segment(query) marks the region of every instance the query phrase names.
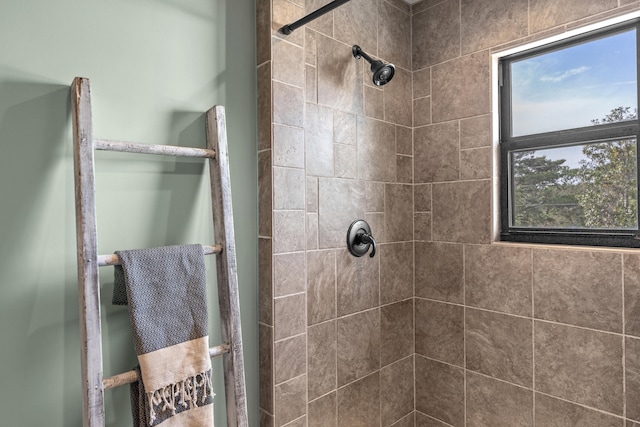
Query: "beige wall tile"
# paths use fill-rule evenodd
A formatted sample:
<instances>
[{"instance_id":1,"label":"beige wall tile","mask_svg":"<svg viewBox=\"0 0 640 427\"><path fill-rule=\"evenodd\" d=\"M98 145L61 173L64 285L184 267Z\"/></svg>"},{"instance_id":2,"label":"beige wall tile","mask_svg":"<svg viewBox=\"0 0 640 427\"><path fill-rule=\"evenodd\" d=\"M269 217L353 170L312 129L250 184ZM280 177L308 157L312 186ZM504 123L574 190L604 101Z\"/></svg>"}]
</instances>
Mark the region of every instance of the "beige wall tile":
<instances>
[{"instance_id":1,"label":"beige wall tile","mask_svg":"<svg viewBox=\"0 0 640 427\"><path fill-rule=\"evenodd\" d=\"M436 419L443 421L453 426L458 427L464 426L464 373L463 369L425 358L417 355L415 360L416 376L416 410Z\"/></svg>"},{"instance_id":2,"label":"beige wall tile","mask_svg":"<svg viewBox=\"0 0 640 427\"><path fill-rule=\"evenodd\" d=\"M280 427L306 414L306 392L307 382L306 377L304 375L275 386L275 414L276 426Z\"/></svg>"},{"instance_id":3,"label":"beige wall tile","mask_svg":"<svg viewBox=\"0 0 640 427\"><path fill-rule=\"evenodd\" d=\"M381 365L385 366L404 358L414 353L414 316L413 299L409 299L392 304L385 305L380 308L381 316L380 324L381 334L381 346L380 351Z\"/></svg>"},{"instance_id":4,"label":"beige wall tile","mask_svg":"<svg viewBox=\"0 0 640 427\"><path fill-rule=\"evenodd\" d=\"M305 27L305 40L304 44L305 52L305 64L315 67L317 66L317 55L316 32L312 30L308 27Z\"/></svg>"},{"instance_id":5,"label":"beige wall tile","mask_svg":"<svg viewBox=\"0 0 640 427\"><path fill-rule=\"evenodd\" d=\"M461 41L463 54L473 52L526 36L528 35L528 0L461 0Z\"/></svg>"},{"instance_id":6,"label":"beige wall tile","mask_svg":"<svg viewBox=\"0 0 640 427\"><path fill-rule=\"evenodd\" d=\"M318 212L318 206L319 202L318 197L318 177L309 177L309 175L306 179L306 208L307 212Z\"/></svg>"},{"instance_id":7,"label":"beige wall tile","mask_svg":"<svg viewBox=\"0 0 640 427\"><path fill-rule=\"evenodd\" d=\"M300 128L278 125L273 125L273 162L274 166L290 167L299 168L304 168L305 164L304 160L305 156L304 143L304 130Z\"/></svg>"},{"instance_id":8,"label":"beige wall tile","mask_svg":"<svg viewBox=\"0 0 640 427\"><path fill-rule=\"evenodd\" d=\"M308 397L310 401L334 390L337 386L337 373L336 369L337 357L337 336L336 321L330 321L308 327Z\"/></svg>"},{"instance_id":9,"label":"beige wall tile","mask_svg":"<svg viewBox=\"0 0 640 427\"><path fill-rule=\"evenodd\" d=\"M416 99L425 97L431 95L431 68L426 68L416 71L414 67L413 78L413 98Z\"/></svg>"},{"instance_id":10,"label":"beige wall tile","mask_svg":"<svg viewBox=\"0 0 640 427\"><path fill-rule=\"evenodd\" d=\"M458 244L444 243L431 243L415 242L415 296L462 304L464 300L463 289L463 246Z\"/></svg>"},{"instance_id":11,"label":"beige wall tile","mask_svg":"<svg viewBox=\"0 0 640 427\"><path fill-rule=\"evenodd\" d=\"M275 254L280 253L301 251L305 249L306 243L305 229L306 227L306 217L304 211L274 211L273 216L274 225L273 240L273 251Z\"/></svg>"},{"instance_id":12,"label":"beige wall tile","mask_svg":"<svg viewBox=\"0 0 640 427\"><path fill-rule=\"evenodd\" d=\"M434 184L432 194L432 239L438 241L473 243L489 243L491 239L491 181L486 179L481 181L471 181Z\"/></svg>"},{"instance_id":13,"label":"beige wall tile","mask_svg":"<svg viewBox=\"0 0 640 427\"><path fill-rule=\"evenodd\" d=\"M273 79L285 83L300 87L304 87L304 51L302 47L288 42L277 37L272 37L272 44L273 54L272 67Z\"/></svg>"},{"instance_id":14,"label":"beige wall tile","mask_svg":"<svg viewBox=\"0 0 640 427\"><path fill-rule=\"evenodd\" d=\"M382 89L368 86L364 86L364 110L366 116L372 118L382 120L384 119L384 93Z\"/></svg>"},{"instance_id":15,"label":"beige wall tile","mask_svg":"<svg viewBox=\"0 0 640 427\"><path fill-rule=\"evenodd\" d=\"M396 150L395 133L395 127L391 124L358 116L357 123L358 174L358 179L369 181L395 182L397 178L397 168L395 156Z\"/></svg>"},{"instance_id":16,"label":"beige wall tile","mask_svg":"<svg viewBox=\"0 0 640 427\"><path fill-rule=\"evenodd\" d=\"M640 422L640 340L638 339L627 337L625 341L625 363L626 407L626 417Z\"/></svg>"},{"instance_id":17,"label":"beige wall tile","mask_svg":"<svg viewBox=\"0 0 640 427\"><path fill-rule=\"evenodd\" d=\"M391 426L391 425L410 414L414 409L414 366L413 357L409 357L382 368L380 372L381 404L381 426Z\"/></svg>"},{"instance_id":18,"label":"beige wall tile","mask_svg":"<svg viewBox=\"0 0 640 427\"><path fill-rule=\"evenodd\" d=\"M479 148L460 151L460 180L470 180L492 178L492 159L493 153L491 147L482 147L484 148Z\"/></svg>"},{"instance_id":19,"label":"beige wall tile","mask_svg":"<svg viewBox=\"0 0 640 427\"><path fill-rule=\"evenodd\" d=\"M411 20L410 16L397 8L383 1L379 7L379 16L380 24L378 27L378 56L388 62L390 62L397 66L407 69L411 69Z\"/></svg>"},{"instance_id":20,"label":"beige wall tile","mask_svg":"<svg viewBox=\"0 0 640 427\"><path fill-rule=\"evenodd\" d=\"M339 387L370 374L380 369L380 309L374 309L338 319L338 348L339 348L337 365L338 381Z\"/></svg>"},{"instance_id":21,"label":"beige wall tile","mask_svg":"<svg viewBox=\"0 0 640 427\"><path fill-rule=\"evenodd\" d=\"M533 392L513 385L473 373L468 372L466 387L467 391L466 420L469 427L481 426L502 427L511 427L515 426L522 427L533 426Z\"/></svg>"},{"instance_id":22,"label":"beige wall tile","mask_svg":"<svg viewBox=\"0 0 640 427\"><path fill-rule=\"evenodd\" d=\"M532 260L532 252L530 248L507 247L488 245L465 245L465 283L466 305L530 317L532 313L532 289L533 283Z\"/></svg>"},{"instance_id":23,"label":"beige wall tile","mask_svg":"<svg viewBox=\"0 0 640 427\"><path fill-rule=\"evenodd\" d=\"M333 111L334 116L333 120L334 126L334 142L351 145L357 145L356 130L356 115L336 110Z\"/></svg>"},{"instance_id":24,"label":"beige wall tile","mask_svg":"<svg viewBox=\"0 0 640 427\"><path fill-rule=\"evenodd\" d=\"M533 388L533 321L529 319L474 309L469 308L466 311L465 322L466 368L474 371L529 388Z\"/></svg>"},{"instance_id":25,"label":"beige wall tile","mask_svg":"<svg viewBox=\"0 0 640 427\"><path fill-rule=\"evenodd\" d=\"M304 210L306 206L305 199L305 186L306 182L304 170L300 169L275 167L273 169L273 203L274 209L281 210Z\"/></svg>"},{"instance_id":26,"label":"beige wall tile","mask_svg":"<svg viewBox=\"0 0 640 427\"><path fill-rule=\"evenodd\" d=\"M379 280L379 264L378 259L370 258L369 256L357 257L352 256L346 249L337 249L337 313L339 317L372 308L379 305L379 295L380 291Z\"/></svg>"},{"instance_id":27,"label":"beige wall tile","mask_svg":"<svg viewBox=\"0 0 640 427\"><path fill-rule=\"evenodd\" d=\"M413 31L412 40L413 69L417 70L443 62L460 56L460 5L459 0L446 0L422 12L414 14L412 26Z\"/></svg>"},{"instance_id":28,"label":"beige wall tile","mask_svg":"<svg viewBox=\"0 0 640 427\"><path fill-rule=\"evenodd\" d=\"M432 241L432 234L431 230L432 226L431 212L416 212L414 215L414 237L416 241Z\"/></svg>"},{"instance_id":29,"label":"beige wall tile","mask_svg":"<svg viewBox=\"0 0 640 427\"><path fill-rule=\"evenodd\" d=\"M309 28L320 32L332 37L334 24L333 17L333 13L328 13L320 17L319 17L306 25ZM326 4L327 4L327 0L305 0L302 2L305 6L305 14L311 13L315 11Z\"/></svg>"},{"instance_id":30,"label":"beige wall tile","mask_svg":"<svg viewBox=\"0 0 640 427\"><path fill-rule=\"evenodd\" d=\"M413 158L410 156L398 155L396 156L397 172L397 181L401 183L412 184L413 182Z\"/></svg>"},{"instance_id":31,"label":"beige wall tile","mask_svg":"<svg viewBox=\"0 0 640 427\"><path fill-rule=\"evenodd\" d=\"M306 329L306 313L304 301L304 294L295 295L274 299L274 340L276 341L295 336L304 333Z\"/></svg>"},{"instance_id":32,"label":"beige wall tile","mask_svg":"<svg viewBox=\"0 0 640 427\"><path fill-rule=\"evenodd\" d=\"M413 189L411 185L399 184L387 184L385 188L385 237L387 242L392 242L409 241L413 240L413 217L412 213L413 209Z\"/></svg>"},{"instance_id":33,"label":"beige wall tile","mask_svg":"<svg viewBox=\"0 0 640 427\"><path fill-rule=\"evenodd\" d=\"M413 102L413 110L414 118L413 122L414 126L423 126L431 124L431 96L415 99Z\"/></svg>"},{"instance_id":34,"label":"beige wall tile","mask_svg":"<svg viewBox=\"0 0 640 427\"><path fill-rule=\"evenodd\" d=\"M377 29L379 0L351 0L351 1L334 10L334 33L335 39L340 41L349 45L358 44L371 56L377 56Z\"/></svg>"},{"instance_id":35,"label":"beige wall tile","mask_svg":"<svg viewBox=\"0 0 640 427\"><path fill-rule=\"evenodd\" d=\"M355 179L357 176L357 168L358 166L356 162L357 158L357 153L356 146L335 143L334 146L334 154L335 176L338 178L348 178Z\"/></svg>"},{"instance_id":36,"label":"beige wall tile","mask_svg":"<svg viewBox=\"0 0 640 427\"><path fill-rule=\"evenodd\" d=\"M260 426L263 427L273 427L275 423L275 420L273 416L263 410L260 410Z\"/></svg>"},{"instance_id":37,"label":"beige wall tile","mask_svg":"<svg viewBox=\"0 0 640 427\"><path fill-rule=\"evenodd\" d=\"M406 242L400 243L383 244L379 245L380 279L380 303L385 304L402 300L413 297L413 242Z\"/></svg>"},{"instance_id":38,"label":"beige wall tile","mask_svg":"<svg viewBox=\"0 0 640 427\"><path fill-rule=\"evenodd\" d=\"M314 250L318 249L318 212L306 213L306 219L307 247L306 245L307 250Z\"/></svg>"},{"instance_id":39,"label":"beige wall tile","mask_svg":"<svg viewBox=\"0 0 640 427\"><path fill-rule=\"evenodd\" d=\"M305 65L305 101L309 103L314 103L314 104L318 102L318 81L317 68L313 66L309 65Z\"/></svg>"},{"instance_id":40,"label":"beige wall tile","mask_svg":"<svg viewBox=\"0 0 640 427\"><path fill-rule=\"evenodd\" d=\"M535 378L536 390L567 400L575 402L618 415L622 415L624 398L623 393L622 336L540 321L536 321L534 326L535 354Z\"/></svg>"},{"instance_id":41,"label":"beige wall tile","mask_svg":"<svg viewBox=\"0 0 640 427\"><path fill-rule=\"evenodd\" d=\"M541 0L530 3L530 26L532 34L555 26L563 24L591 15L618 7L617 0L570 0L559 3L552 0Z\"/></svg>"},{"instance_id":42,"label":"beige wall tile","mask_svg":"<svg viewBox=\"0 0 640 427\"><path fill-rule=\"evenodd\" d=\"M640 256L637 255L625 254L623 259L624 261L624 279L625 323L625 332L626 334L640 337Z\"/></svg>"},{"instance_id":43,"label":"beige wall tile","mask_svg":"<svg viewBox=\"0 0 640 427\"><path fill-rule=\"evenodd\" d=\"M319 181L319 246L321 249L330 248L344 247L346 235L349 226L353 221L364 217L364 183L361 181L342 179L322 178Z\"/></svg>"},{"instance_id":44,"label":"beige wall tile","mask_svg":"<svg viewBox=\"0 0 640 427\"><path fill-rule=\"evenodd\" d=\"M304 90L298 87L285 84L277 81L272 81L273 91L273 121L276 123L299 127L302 127L304 123Z\"/></svg>"},{"instance_id":45,"label":"beige wall tile","mask_svg":"<svg viewBox=\"0 0 640 427\"><path fill-rule=\"evenodd\" d=\"M376 426L380 425L380 374L377 372L338 390L337 396L338 416L338 427L367 426Z\"/></svg>"},{"instance_id":46,"label":"beige wall tile","mask_svg":"<svg viewBox=\"0 0 640 427\"><path fill-rule=\"evenodd\" d=\"M337 423L337 401L336 392L333 392L315 400L309 402L308 409L308 427L336 427Z\"/></svg>"},{"instance_id":47,"label":"beige wall tile","mask_svg":"<svg viewBox=\"0 0 640 427\"><path fill-rule=\"evenodd\" d=\"M450 425L435 419L423 414L416 412L415 415L415 427L446 427L450 426Z\"/></svg>"},{"instance_id":48,"label":"beige wall tile","mask_svg":"<svg viewBox=\"0 0 640 427\"><path fill-rule=\"evenodd\" d=\"M271 59L271 7L272 1L264 1L262 2L256 2L256 38L257 64L259 65Z\"/></svg>"},{"instance_id":49,"label":"beige wall tile","mask_svg":"<svg viewBox=\"0 0 640 427\"><path fill-rule=\"evenodd\" d=\"M622 418L618 418L568 402L538 393L535 393L535 416L537 425L562 426L599 427L624 427L624 421Z\"/></svg>"},{"instance_id":50,"label":"beige wall tile","mask_svg":"<svg viewBox=\"0 0 640 427\"><path fill-rule=\"evenodd\" d=\"M431 184L415 184L414 187L414 192L415 212L431 212L431 202L432 196L431 194L432 188Z\"/></svg>"},{"instance_id":51,"label":"beige wall tile","mask_svg":"<svg viewBox=\"0 0 640 427\"><path fill-rule=\"evenodd\" d=\"M483 115L481 116L468 118L460 120L460 145L461 149L484 147L489 147L491 144L491 115Z\"/></svg>"},{"instance_id":52,"label":"beige wall tile","mask_svg":"<svg viewBox=\"0 0 640 427\"><path fill-rule=\"evenodd\" d=\"M258 242L259 246L259 321L268 325L273 325L273 311L272 307L273 303L272 272L272 258L271 239L259 238Z\"/></svg>"},{"instance_id":53,"label":"beige wall tile","mask_svg":"<svg viewBox=\"0 0 640 427\"><path fill-rule=\"evenodd\" d=\"M311 325L336 318L336 286L335 267L336 263L334 251L315 251L307 253L307 297L308 325Z\"/></svg>"},{"instance_id":54,"label":"beige wall tile","mask_svg":"<svg viewBox=\"0 0 640 427\"><path fill-rule=\"evenodd\" d=\"M460 175L459 169L460 165L459 142L459 128L457 120L450 122L430 125L416 128L414 132L415 136L415 183L423 183L449 181L454 181L459 179Z\"/></svg>"},{"instance_id":55,"label":"beige wall tile","mask_svg":"<svg viewBox=\"0 0 640 427\"><path fill-rule=\"evenodd\" d=\"M535 317L580 326L614 332L622 332L622 264L621 255L616 253L537 249L533 251Z\"/></svg>"},{"instance_id":56,"label":"beige wall tile","mask_svg":"<svg viewBox=\"0 0 640 427\"><path fill-rule=\"evenodd\" d=\"M389 122L405 126L412 126L412 77L410 72L402 68L397 67L392 82L384 86L384 119Z\"/></svg>"},{"instance_id":57,"label":"beige wall tile","mask_svg":"<svg viewBox=\"0 0 640 427\"><path fill-rule=\"evenodd\" d=\"M274 282L274 293L275 297L285 296L304 292L306 289L306 273L305 269L306 265L304 252L277 255L273 256Z\"/></svg>"},{"instance_id":58,"label":"beige wall tile","mask_svg":"<svg viewBox=\"0 0 640 427\"><path fill-rule=\"evenodd\" d=\"M306 358L306 335L299 335L299 336L277 342L274 345L275 384L279 384L299 376L305 374L307 369Z\"/></svg>"},{"instance_id":59,"label":"beige wall tile","mask_svg":"<svg viewBox=\"0 0 640 427\"><path fill-rule=\"evenodd\" d=\"M417 298L415 302L415 349L417 354L436 360L462 367L464 366L464 306L444 303Z\"/></svg>"},{"instance_id":60,"label":"beige wall tile","mask_svg":"<svg viewBox=\"0 0 640 427\"><path fill-rule=\"evenodd\" d=\"M286 39L288 42L297 44L302 46L304 42L304 31L301 29L296 30L289 35L283 35L277 31L285 25L293 23L304 16L305 12L304 8L287 0L271 0L272 6L272 34L278 37Z\"/></svg>"},{"instance_id":61,"label":"beige wall tile","mask_svg":"<svg viewBox=\"0 0 640 427\"><path fill-rule=\"evenodd\" d=\"M305 133L306 159L306 172L308 175L321 176L334 176L333 119L333 112L328 108L309 103L307 103L305 114Z\"/></svg>"},{"instance_id":62,"label":"beige wall tile","mask_svg":"<svg viewBox=\"0 0 640 427\"><path fill-rule=\"evenodd\" d=\"M413 155L413 132L412 128L400 126L396 126L396 153L411 156Z\"/></svg>"},{"instance_id":63,"label":"beige wall tile","mask_svg":"<svg viewBox=\"0 0 640 427\"><path fill-rule=\"evenodd\" d=\"M363 98L362 93L363 83L362 79L363 61L356 61L353 56L351 45L347 45L319 34L316 37L318 56L318 103L325 106L339 110L357 114L363 114ZM358 3L354 0L348 4ZM345 5L337 9L341 9L349 5Z\"/></svg>"},{"instance_id":64,"label":"beige wall tile","mask_svg":"<svg viewBox=\"0 0 640 427\"><path fill-rule=\"evenodd\" d=\"M365 184L365 212L384 212L385 190L385 184L376 182L367 181ZM375 233L374 236L378 236Z\"/></svg>"},{"instance_id":65,"label":"beige wall tile","mask_svg":"<svg viewBox=\"0 0 640 427\"><path fill-rule=\"evenodd\" d=\"M491 84L490 67L490 56L488 51L481 51L432 67L432 119L434 123L485 114L490 112L490 88Z\"/></svg>"},{"instance_id":66,"label":"beige wall tile","mask_svg":"<svg viewBox=\"0 0 640 427\"><path fill-rule=\"evenodd\" d=\"M258 175L259 197L258 203L259 213L259 219L258 232L260 236L267 237L272 237L272 212L273 208L272 201L272 181L271 158L271 150L266 151L263 151L258 154Z\"/></svg>"},{"instance_id":67,"label":"beige wall tile","mask_svg":"<svg viewBox=\"0 0 640 427\"><path fill-rule=\"evenodd\" d=\"M262 324L258 325L259 341L259 393L260 407L270 413L274 413L273 401L274 399L273 393L274 379L273 375L274 371L273 366L273 327Z\"/></svg>"},{"instance_id":68,"label":"beige wall tile","mask_svg":"<svg viewBox=\"0 0 640 427\"><path fill-rule=\"evenodd\" d=\"M267 62L257 68L257 78L260 83L258 89L257 97L258 109L257 113L258 131L258 150L270 149L272 145L272 111L273 113L272 99L271 62Z\"/></svg>"}]
</instances>

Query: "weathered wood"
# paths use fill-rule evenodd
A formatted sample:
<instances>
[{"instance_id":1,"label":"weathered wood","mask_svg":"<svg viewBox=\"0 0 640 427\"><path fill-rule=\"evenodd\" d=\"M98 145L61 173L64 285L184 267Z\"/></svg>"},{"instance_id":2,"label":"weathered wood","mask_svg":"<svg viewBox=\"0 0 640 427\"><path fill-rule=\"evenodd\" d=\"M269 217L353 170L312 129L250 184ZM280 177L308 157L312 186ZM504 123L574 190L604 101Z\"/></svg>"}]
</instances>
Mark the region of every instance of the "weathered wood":
<instances>
[{"instance_id":1,"label":"weathered wood","mask_svg":"<svg viewBox=\"0 0 640 427\"><path fill-rule=\"evenodd\" d=\"M97 242L94 169L94 147L89 79L77 77L73 81L71 94L74 149L74 178L75 182L78 285L80 322L83 411L83 426L95 427L104 425L104 397L102 385L102 355L100 301L97 255Z\"/></svg>"},{"instance_id":2,"label":"weathered wood","mask_svg":"<svg viewBox=\"0 0 640 427\"><path fill-rule=\"evenodd\" d=\"M207 128L207 144L209 149L217 151L217 159L209 161L210 167L211 191L215 241L222 243L224 249L217 259L217 278L220 309L222 340L231 344L231 351L224 355L223 361L227 411L227 426L232 427L249 427L246 397L240 307L239 302L234 228L226 126L225 110L223 106L215 106L207 112L206 118Z\"/></svg>"},{"instance_id":3,"label":"weathered wood","mask_svg":"<svg viewBox=\"0 0 640 427\"><path fill-rule=\"evenodd\" d=\"M215 158L216 154L214 150L201 148L174 146L166 145L140 144L127 142L107 140L95 140L95 149L99 150L124 152L144 154L149 154L186 157L211 158Z\"/></svg>"},{"instance_id":4,"label":"weathered wood","mask_svg":"<svg viewBox=\"0 0 640 427\"><path fill-rule=\"evenodd\" d=\"M120 259L118 255L114 254L108 254L104 255L98 255L98 267L109 266L120 265ZM203 246L203 251L204 255L218 254L222 252L222 245L217 244L212 246Z\"/></svg>"},{"instance_id":5,"label":"weathered wood","mask_svg":"<svg viewBox=\"0 0 640 427\"><path fill-rule=\"evenodd\" d=\"M232 427L248 427L243 354L231 192L224 107L217 106L207 112L207 149L184 147L141 144L103 140L94 140L92 131L90 88L88 79L76 78L72 85L72 96L76 206L79 305L82 348L82 370L83 426L88 427L104 427L104 390L136 381L138 377L134 370L103 379L100 313L99 266L116 265L121 261L117 255L97 255L97 223L96 219L94 149L137 153L208 158L210 165L211 189L215 241L222 243L203 247L205 254L217 254L217 276L223 344L209 349L211 357L223 355L225 390L227 406L227 426Z\"/></svg>"},{"instance_id":6,"label":"weathered wood","mask_svg":"<svg viewBox=\"0 0 640 427\"><path fill-rule=\"evenodd\" d=\"M105 390L129 384L139 380L139 376L136 370L132 370L117 375L106 378L103 381L103 386ZM209 354L211 358L214 358L222 355L226 353L230 350L230 346L227 344L223 344L218 346L212 347L209 350Z\"/></svg>"}]
</instances>

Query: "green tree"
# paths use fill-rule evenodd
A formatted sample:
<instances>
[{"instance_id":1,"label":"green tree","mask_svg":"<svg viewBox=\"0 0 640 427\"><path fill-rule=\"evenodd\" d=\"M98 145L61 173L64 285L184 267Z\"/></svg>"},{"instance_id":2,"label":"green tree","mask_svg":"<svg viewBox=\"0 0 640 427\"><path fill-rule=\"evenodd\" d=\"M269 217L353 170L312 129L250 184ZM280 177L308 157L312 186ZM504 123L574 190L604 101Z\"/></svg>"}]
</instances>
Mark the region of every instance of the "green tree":
<instances>
[{"instance_id":1,"label":"green tree","mask_svg":"<svg viewBox=\"0 0 640 427\"><path fill-rule=\"evenodd\" d=\"M578 174L582 189L577 199L584 211L584 226L591 228L634 228L637 224L637 216L638 202L637 183L636 138L631 138L584 145L583 149L584 159L580 161L580 167ZM591 120L594 125L611 123L634 119L637 117L637 110L631 111L630 107L617 107L602 119Z\"/></svg>"},{"instance_id":2,"label":"green tree","mask_svg":"<svg viewBox=\"0 0 640 427\"><path fill-rule=\"evenodd\" d=\"M553 160L543 155L536 156L536 151L523 151L513 153L514 177L514 225L526 227L569 227L578 225L582 222L583 213L576 196L578 184L576 170L564 165L565 159Z\"/></svg>"}]
</instances>

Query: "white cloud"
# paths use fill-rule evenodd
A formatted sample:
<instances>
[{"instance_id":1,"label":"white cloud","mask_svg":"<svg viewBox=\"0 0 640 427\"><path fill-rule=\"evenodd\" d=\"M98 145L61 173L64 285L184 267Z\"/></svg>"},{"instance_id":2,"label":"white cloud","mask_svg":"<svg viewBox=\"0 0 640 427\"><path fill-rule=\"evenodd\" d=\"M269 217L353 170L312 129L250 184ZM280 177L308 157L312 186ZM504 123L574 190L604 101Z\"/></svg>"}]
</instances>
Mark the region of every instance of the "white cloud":
<instances>
[{"instance_id":1,"label":"white cloud","mask_svg":"<svg viewBox=\"0 0 640 427\"><path fill-rule=\"evenodd\" d=\"M586 66L582 66L580 67L574 68L561 73L554 73L549 75L545 75L539 78L542 82L549 82L556 83L561 81L569 77L580 74L590 69L590 67Z\"/></svg>"}]
</instances>

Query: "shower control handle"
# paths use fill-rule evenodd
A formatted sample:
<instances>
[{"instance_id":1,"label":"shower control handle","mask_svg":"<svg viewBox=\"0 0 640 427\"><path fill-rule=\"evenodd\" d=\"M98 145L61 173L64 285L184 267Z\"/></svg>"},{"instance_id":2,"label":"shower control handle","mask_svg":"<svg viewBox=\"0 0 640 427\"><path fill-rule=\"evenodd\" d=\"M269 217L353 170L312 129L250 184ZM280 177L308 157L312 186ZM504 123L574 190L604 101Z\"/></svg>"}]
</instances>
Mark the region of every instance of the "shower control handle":
<instances>
[{"instance_id":1,"label":"shower control handle","mask_svg":"<svg viewBox=\"0 0 640 427\"><path fill-rule=\"evenodd\" d=\"M351 254L357 257L361 257L367 253L372 246L373 248L369 256L374 257L377 251L377 243L371 233L371 229L368 223L363 220L355 220L350 226L347 233L347 246Z\"/></svg>"}]
</instances>

